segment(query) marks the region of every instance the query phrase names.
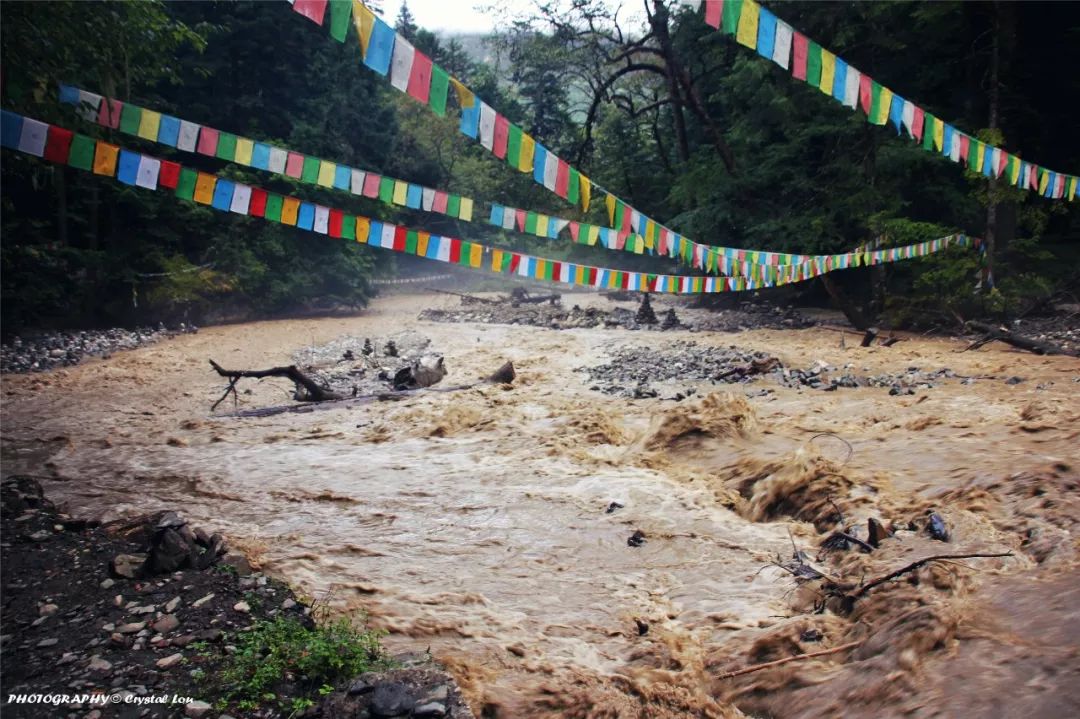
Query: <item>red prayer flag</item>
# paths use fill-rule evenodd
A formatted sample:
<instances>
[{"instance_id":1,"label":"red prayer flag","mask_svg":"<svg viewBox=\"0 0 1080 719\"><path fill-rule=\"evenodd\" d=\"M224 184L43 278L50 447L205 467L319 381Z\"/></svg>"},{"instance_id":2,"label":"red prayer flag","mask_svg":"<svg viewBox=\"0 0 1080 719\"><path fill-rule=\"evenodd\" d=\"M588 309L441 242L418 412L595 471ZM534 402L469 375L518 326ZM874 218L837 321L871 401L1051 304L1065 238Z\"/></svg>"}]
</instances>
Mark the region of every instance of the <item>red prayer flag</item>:
<instances>
[{"instance_id":1,"label":"red prayer flag","mask_svg":"<svg viewBox=\"0 0 1080 719\"><path fill-rule=\"evenodd\" d=\"M1004 152L1000 153L998 168L997 169L997 176L1000 177L1007 167L1009 155Z\"/></svg>"},{"instance_id":2,"label":"red prayer flag","mask_svg":"<svg viewBox=\"0 0 1080 719\"><path fill-rule=\"evenodd\" d=\"M589 267L587 271L587 278L588 284L595 284L597 271L597 268L593 267Z\"/></svg>"},{"instance_id":3,"label":"red prayer flag","mask_svg":"<svg viewBox=\"0 0 1080 719\"><path fill-rule=\"evenodd\" d=\"M446 193L441 191L436 191L433 203L433 211L445 214L447 209L448 197Z\"/></svg>"},{"instance_id":4,"label":"red prayer flag","mask_svg":"<svg viewBox=\"0 0 1080 719\"><path fill-rule=\"evenodd\" d=\"M559 158L557 162L557 170L555 191L557 195L563 198L567 198L569 182L569 166L565 161Z\"/></svg>"},{"instance_id":5,"label":"red prayer flag","mask_svg":"<svg viewBox=\"0 0 1080 719\"><path fill-rule=\"evenodd\" d=\"M515 215L516 213L516 219L517 227L519 232L524 232L525 223L527 216L527 212L522 209L517 209Z\"/></svg>"},{"instance_id":6,"label":"red prayer flag","mask_svg":"<svg viewBox=\"0 0 1080 719\"><path fill-rule=\"evenodd\" d=\"M558 281L560 280L561 272L561 262L551 262L552 268L552 276L553 280Z\"/></svg>"},{"instance_id":7,"label":"red prayer flag","mask_svg":"<svg viewBox=\"0 0 1080 719\"><path fill-rule=\"evenodd\" d=\"M407 93L412 97L423 103L427 103L429 99L432 74L432 59L420 52L415 51L407 88Z\"/></svg>"},{"instance_id":8,"label":"red prayer flag","mask_svg":"<svg viewBox=\"0 0 1080 719\"><path fill-rule=\"evenodd\" d=\"M520 264L521 255L514 253L511 254L509 272L512 274L517 272Z\"/></svg>"},{"instance_id":9,"label":"red prayer flag","mask_svg":"<svg viewBox=\"0 0 1080 719\"><path fill-rule=\"evenodd\" d=\"M363 196L370 198L374 198L378 197L381 180L381 176L374 173L368 172L365 176L362 192Z\"/></svg>"},{"instance_id":10,"label":"red prayer flag","mask_svg":"<svg viewBox=\"0 0 1080 719\"><path fill-rule=\"evenodd\" d=\"M631 228L632 220L632 212L630 207L623 205L623 216L621 226L622 233L628 232Z\"/></svg>"},{"instance_id":11,"label":"red prayer flag","mask_svg":"<svg viewBox=\"0 0 1080 719\"><path fill-rule=\"evenodd\" d=\"M44 159L57 163L67 164L70 151L70 147L73 137L73 133L65 129L50 125L47 134L47 140L43 155Z\"/></svg>"},{"instance_id":12,"label":"red prayer flag","mask_svg":"<svg viewBox=\"0 0 1080 719\"><path fill-rule=\"evenodd\" d=\"M404 251L406 247L407 237L407 229L402 226L396 226L393 244L393 249L400 252Z\"/></svg>"},{"instance_id":13,"label":"red prayer flag","mask_svg":"<svg viewBox=\"0 0 1080 719\"><path fill-rule=\"evenodd\" d=\"M723 7L723 0L704 0L705 4L705 22L714 28L719 29L721 23Z\"/></svg>"},{"instance_id":14,"label":"red prayer flag","mask_svg":"<svg viewBox=\"0 0 1080 719\"><path fill-rule=\"evenodd\" d=\"M913 113L912 129L912 133L916 140L921 141L924 128L924 121L925 117L924 112L920 107L916 106ZM961 146L961 152L966 158L966 143L962 141ZM861 95L861 86L860 93Z\"/></svg>"},{"instance_id":15,"label":"red prayer flag","mask_svg":"<svg viewBox=\"0 0 1080 719\"><path fill-rule=\"evenodd\" d=\"M629 273L625 272L619 272L619 284L622 289L629 289Z\"/></svg>"},{"instance_id":16,"label":"red prayer flag","mask_svg":"<svg viewBox=\"0 0 1080 719\"><path fill-rule=\"evenodd\" d=\"M268 194L264 189L252 188L251 193L249 207L249 215L256 217L264 217ZM164 166L161 171L164 172Z\"/></svg>"},{"instance_id":17,"label":"red prayer flag","mask_svg":"<svg viewBox=\"0 0 1080 719\"><path fill-rule=\"evenodd\" d=\"M343 216L342 211L335 209L331 209L329 214L328 229L329 236L335 238L340 238L342 234Z\"/></svg>"},{"instance_id":18,"label":"red prayer flag","mask_svg":"<svg viewBox=\"0 0 1080 719\"><path fill-rule=\"evenodd\" d=\"M579 237L580 225L576 222L570 222L569 226L571 235L574 241L577 242Z\"/></svg>"},{"instance_id":19,"label":"red prayer flag","mask_svg":"<svg viewBox=\"0 0 1080 719\"><path fill-rule=\"evenodd\" d=\"M794 61L792 67L793 76L798 79L805 81L807 74L807 65L808 41L807 37L796 31L793 35Z\"/></svg>"},{"instance_id":20,"label":"red prayer flag","mask_svg":"<svg viewBox=\"0 0 1080 719\"><path fill-rule=\"evenodd\" d=\"M118 100L106 98L100 105L98 120L98 124L115 129L119 129L120 118L123 106L122 102Z\"/></svg>"},{"instance_id":21,"label":"red prayer flag","mask_svg":"<svg viewBox=\"0 0 1080 719\"><path fill-rule=\"evenodd\" d=\"M860 106L863 110L865 114L869 116L872 103L872 78L865 74L860 75L860 85L859 92Z\"/></svg>"},{"instance_id":22,"label":"red prayer flag","mask_svg":"<svg viewBox=\"0 0 1080 719\"><path fill-rule=\"evenodd\" d=\"M451 238L450 253L450 263L456 264L460 262L461 248L461 240Z\"/></svg>"},{"instance_id":23,"label":"red prayer flag","mask_svg":"<svg viewBox=\"0 0 1080 719\"><path fill-rule=\"evenodd\" d=\"M293 7L294 11L308 18L317 24L322 25L325 15L327 4L327 0L295 0Z\"/></svg>"},{"instance_id":24,"label":"red prayer flag","mask_svg":"<svg viewBox=\"0 0 1080 719\"><path fill-rule=\"evenodd\" d=\"M494 142L492 150L496 157L501 159L505 159L507 151L509 124L508 120L500 114L496 114L494 128Z\"/></svg>"},{"instance_id":25,"label":"red prayer flag","mask_svg":"<svg viewBox=\"0 0 1080 719\"><path fill-rule=\"evenodd\" d=\"M178 163L162 160L159 172L158 180L158 184L163 187L171 189L175 189L178 185L181 167Z\"/></svg>"},{"instance_id":26,"label":"red prayer flag","mask_svg":"<svg viewBox=\"0 0 1080 719\"><path fill-rule=\"evenodd\" d=\"M959 153L962 160L966 161L968 157L970 147L970 143L968 135L960 135L960 148Z\"/></svg>"}]
</instances>

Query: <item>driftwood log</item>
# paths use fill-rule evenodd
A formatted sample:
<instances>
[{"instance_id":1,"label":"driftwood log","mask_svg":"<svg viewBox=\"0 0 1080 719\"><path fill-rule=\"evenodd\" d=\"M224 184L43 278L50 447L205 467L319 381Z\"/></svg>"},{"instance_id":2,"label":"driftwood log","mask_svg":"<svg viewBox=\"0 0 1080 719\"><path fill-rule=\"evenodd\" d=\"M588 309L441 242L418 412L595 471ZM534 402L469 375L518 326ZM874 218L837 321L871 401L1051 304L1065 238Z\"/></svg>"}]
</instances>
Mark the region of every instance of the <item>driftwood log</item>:
<instances>
[{"instance_id":1,"label":"driftwood log","mask_svg":"<svg viewBox=\"0 0 1080 719\"><path fill-rule=\"evenodd\" d=\"M1057 355L1080 356L1080 350L1070 350L1054 344L1019 335L1005 329L974 321L969 321L965 325L975 331L984 333L983 337L969 345L965 350L972 350L994 341L1000 341L1015 347L1041 355Z\"/></svg>"},{"instance_id":2,"label":"driftwood log","mask_svg":"<svg viewBox=\"0 0 1080 719\"><path fill-rule=\"evenodd\" d=\"M211 412L231 394L235 395L237 382L242 378L284 377L293 381L296 386L295 398L299 401L310 402L320 402L343 399L344 396L325 387L306 375L293 365L282 367L275 367L263 370L226 370L210 358L209 363L220 376L227 378L230 382L224 394L212 407Z\"/></svg>"}]
</instances>

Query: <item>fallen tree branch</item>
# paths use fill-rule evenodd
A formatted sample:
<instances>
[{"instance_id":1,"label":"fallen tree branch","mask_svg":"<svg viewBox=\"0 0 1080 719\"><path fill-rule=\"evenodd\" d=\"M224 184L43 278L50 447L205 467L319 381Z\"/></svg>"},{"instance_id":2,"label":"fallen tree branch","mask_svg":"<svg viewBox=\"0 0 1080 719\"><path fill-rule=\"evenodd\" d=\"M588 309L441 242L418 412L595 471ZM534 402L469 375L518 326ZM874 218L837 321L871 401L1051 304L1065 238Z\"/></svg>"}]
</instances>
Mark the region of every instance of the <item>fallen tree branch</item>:
<instances>
[{"instance_id":1,"label":"fallen tree branch","mask_svg":"<svg viewBox=\"0 0 1080 719\"><path fill-rule=\"evenodd\" d=\"M1080 356L1080 351L1067 349L1057 345L1016 334L1010 331L997 328L987 324L973 321L969 321L966 326L983 333L984 337L970 345L965 351L977 348L992 341L1000 341L1015 347L1041 355L1057 355Z\"/></svg>"},{"instance_id":2,"label":"fallen tree branch","mask_svg":"<svg viewBox=\"0 0 1080 719\"><path fill-rule=\"evenodd\" d=\"M913 571L932 561L952 559L977 558L997 558L1014 556L1012 552L1004 553L975 553L969 554L935 555L921 559L888 574L873 580L859 588L854 594L849 595L851 600L856 600L864 596L871 590L906 573Z\"/></svg>"},{"instance_id":3,"label":"fallen tree branch","mask_svg":"<svg viewBox=\"0 0 1080 719\"><path fill-rule=\"evenodd\" d=\"M727 679L759 671L792 662L806 659L829 655L855 648L862 644L862 640L858 640L841 645L832 648L806 654L798 655L751 666L746 668L718 675L716 679Z\"/></svg>"},{"instance_id":4,"label":"fallen tree branch","mask_svg":"<svg viewBox=\"0 0 1080 719\"><path fill-rule=\"evenodd\" d=\"M230 386L226 393L214 406L216 407L230 391L235 392L235 384L241 378L285 377L293 381L296 386L305 390L306 396L298 391L295 396L300 401L319 402L344 399L343 395L323 387L300 371L295 365L284 367L275 367L264 370L226 370L210 358L209 362L219 375L230 380Z\"/></svg>"}]
</instances>

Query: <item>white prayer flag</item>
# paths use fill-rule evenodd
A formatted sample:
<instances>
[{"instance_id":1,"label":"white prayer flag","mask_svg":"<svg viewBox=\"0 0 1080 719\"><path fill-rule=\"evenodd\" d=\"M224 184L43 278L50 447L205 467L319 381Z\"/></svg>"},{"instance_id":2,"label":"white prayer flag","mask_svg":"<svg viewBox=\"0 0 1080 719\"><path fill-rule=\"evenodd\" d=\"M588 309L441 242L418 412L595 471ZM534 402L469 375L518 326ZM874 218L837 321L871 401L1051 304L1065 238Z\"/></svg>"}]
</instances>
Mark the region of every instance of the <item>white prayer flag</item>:
<instances>
[{"instance_id":1,"label":"white prayer flag","mask_svg":"<svg viewBox=\"0 0 1080 719\"><path fill-rule=\"evenodd\" d=\"M314 224L313 228L315 232L322 234L327 234L328 232L329 208L322 206L316 205L315 210Z\"/></svg>"},{"instance_id":2,"label":"white prayer flag","mask_svg":"<svg viewBox=\"0 0 1080 719\"><path fill-rule=\"evenodd\" d=\"M143 188L153 190L157 189L158 178L160 171L160 160L143 155L138 166L135 185Z\"/></svg>"},{"instance_id":3,"label":"white prayer flag","mask_svg":"<svg viewBox=\"0 0 1080 719\"><path fill-rule=\"evenodd\" d=\"M350 190L352 194L358 195L362 195L364 181L366 176L366 172L356 169L351 169L350 186Z\"/></svg>"},{"instance_id":4,"label":"white prayer flag","mask_svg":"<svg viewBox=\"0 0 1080 719\"><path fill-rule=\"evenodd\" d=\"M406 92L415 54L414 46L408 42L398 34L395 39L392 56L390 72L390 80L392 85L400 91Z\"/></svg>"},{"instance_id":5,"label":"white prayer flag","mask_svg":"<svg viewBox=\"0 0 1080 719\"><path fill-rule=\"evenodd\" d=\"M249 211L251 192L251 187L237 182L235 186L233 195L230 206L230 211L237 214L244 215L248 215Z\"/></svg>"},{"instance_id":6,"label":"white prayer flag","mask_svg":"<svg viewBox=\"0 0 1080 719\"><path fill-rule=\"evenodd\" d=\"M494 141L494 128L496 114L493 108L481 102L479 124L479 136L482 146L489 151L493 149Z\"/></svg>"},{"instance_id":7,"label":"white prayer flag","mask_svg":"<svg viewBox=\"0 0 1080 719\"><path fill-rule=\"evenodd\" d=\"M200 125L185 120L181 120L177 144L178 148L186 152L195 152Z\"/></svg>"},{"instance_id":8,"label":"white prayer flag","mask_svg":"<svg viewBox=\"0 0 1080 719\"><path fill-rule=\"evenodd\" d=\"M287 161L287 152L281 148L271 147L270 150L268 164L269 170L274 173L284 174Z\"/></svg>"},{"instance_id":9,"label":"white prayer flag","mask_svg":"<svg viewBox=\"0 0 1080 719\"><path fill-rule=\"evenodd\" d=\"M40 157L43 156L47 137L48 125L39 121L28 118L24 118L19 141L18 148L20 151Z\"/></svg>"},{"instance_id":10,"label":"white prayer flag","mask_svg":"<svg viewBox=\"0 0 1080 719\"><path fill-rule=\"evenodd\" d=\"M776 24L775 39L772 60L786 70L789 66L792 40L792 30L791 26L781 20L777 20Z\"/></svg>"}]
</instances>

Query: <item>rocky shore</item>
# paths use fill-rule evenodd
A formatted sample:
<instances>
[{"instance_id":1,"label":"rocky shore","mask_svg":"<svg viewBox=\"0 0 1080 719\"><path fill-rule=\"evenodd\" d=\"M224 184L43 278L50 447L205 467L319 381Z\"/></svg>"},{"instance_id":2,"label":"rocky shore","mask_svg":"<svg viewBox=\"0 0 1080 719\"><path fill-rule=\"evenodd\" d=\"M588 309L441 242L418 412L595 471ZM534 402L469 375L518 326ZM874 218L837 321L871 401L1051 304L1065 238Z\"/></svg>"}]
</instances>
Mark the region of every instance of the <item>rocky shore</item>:
<instances>
[{"instance_id":1,"label":"rocky shore","mask_svg":"<svg viewBox=\"0 0 1080 719\"><path fill-rule=\"evenodd\" d=\"M316 619L320 609L282 583L253 570L244 555L229 551L222 536L192 527L173 511L100 525L62 514L44 497L40 485L30 477L10 477L2 482L2 543L3 626L0 641L4 717L66 717L72 719L167 717L258 718L295 717L399 717L472 719L451 677L427 659L390 658L380 647L377 633L349 629L347 620ZM335 675L325 668L341 664L368 669L363 674Z\"/></svg>"},{"instance_id":2,"label":"rocky shore","mask_svg":"<svg viewBox=\"0 0 1080 719\"><path fill-rule=\"evenodd\" d=\"M52 332L13 338L10 342L0 345L0 373L38 372L77 364L87 357L99 357L106 358L116 351L132 349L161 341L178 335L198 332L198 327L182 323L175 329L169 330L162 323L156 328L139 328L131 330L117 328L102 330Z\"/></svg>"}]
</instances>

